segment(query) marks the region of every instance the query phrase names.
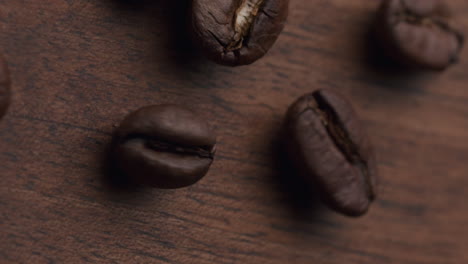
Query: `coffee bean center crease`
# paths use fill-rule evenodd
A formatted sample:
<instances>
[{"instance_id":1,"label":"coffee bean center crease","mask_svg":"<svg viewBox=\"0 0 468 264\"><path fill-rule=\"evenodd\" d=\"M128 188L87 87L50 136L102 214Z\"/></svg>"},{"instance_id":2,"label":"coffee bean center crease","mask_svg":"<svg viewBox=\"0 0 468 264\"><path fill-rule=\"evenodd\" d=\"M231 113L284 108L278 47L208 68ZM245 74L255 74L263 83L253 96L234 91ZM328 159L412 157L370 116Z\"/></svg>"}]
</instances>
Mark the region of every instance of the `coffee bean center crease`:
<instances>
[{"instance_id":1,"label":"coffee bean center crease","mask_svg":"<svg viewBox=\"0 0 468 264\"><path fill-rule=\"evenodd\" d=\"M254 20L258 13L261 6L265 0L243 0L240 6L237 10L233 22L234 30L234 34L229 45L225 49L227 52L232 51L240 49L243 47L244 41L249 33Z\"/></svg>"},{"instance_id":2,"label":"coffee bean center crease","mask_svg":"<svg viewBox=\"0 0 468 264\"><path fill-rule=\"evenodd\" d=\"M155 151L172 153L182 155L188 155L197 156L203 158L213 159L215 151L213 147L205 146L185 146L153 138L143 137L138 137L132 136L134 137L130 137L125 141L134 140L143 140L145 143L145 147Z\"/></svg>"},{"instance_id":3,"label":"coffee bean center crease","mask_svg":"<svg viewBox=\"0 0 468 264\"><path fill-rule=\"evenodd\" d=\"M309 108L304 111L310 110L314 111L320 118L322 123L326 128L332 140L348 161L359 169L366 185L366 191L369 198L373 199L375 195L372 189L372 187L367 163L360 153L357 146L351 139L345 127L339 119L337 114L333 108L320 93L317 92L312 94L309 100Z\"/></svg>"}]
</instances>

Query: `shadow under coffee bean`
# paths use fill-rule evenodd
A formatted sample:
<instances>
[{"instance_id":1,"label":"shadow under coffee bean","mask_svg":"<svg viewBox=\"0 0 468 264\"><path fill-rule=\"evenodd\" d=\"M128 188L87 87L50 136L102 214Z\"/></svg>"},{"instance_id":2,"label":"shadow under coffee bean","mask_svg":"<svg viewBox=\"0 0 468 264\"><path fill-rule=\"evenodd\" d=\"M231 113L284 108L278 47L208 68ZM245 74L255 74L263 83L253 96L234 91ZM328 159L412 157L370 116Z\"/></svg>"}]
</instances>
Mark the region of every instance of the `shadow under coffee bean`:
<instances>
[{"instance_id":1,"label":"shadow under coffee bean","mask_svg":"<svg viewBox=\"0 0 468 264\"><path fill-rule=\"evenodd\" d=\"M0 118L2 118L5 114L10 104L11 91L11 84L10 75L6 61L4 60L2 56L0 56Z\"/></svg>"},{"instance_id":2,"label":"shadow under coffee bean","mask_svg":"<svg viewBox=\"0 0 468 264\"><path fill-rule=\"evenodd\" d=\"M191 111L174 105L157 105L142 108L128 115L117 130L114 137L112 150L114 163L126 176L137 182L158 188L179 188L191 185L200 180L207 172L214 158L216 141L216 137L206 122Z\"/></svg>"},{"instance_id":3,"label":"shadow under coffee bean","mask_svg":"<svg viewBox=\"0 0 468 264\"><path fill-rule=\"evenodd\" d=\"M379 11L376 28L380 41L388 55L401 63L412 67L436 70L442 70L457 62L464 42L464 38L462 34L455 26L453 22L453 18L445 0L384 0Z\"/></svg>"},{"instance_id":4,"label":"shadow under coffee bean","mask_svg":"<svg viewBox=\"0 0 468 264\"><path fill-rule=\"evenodd\" d=\"M288 13L289 0L193 0L192 7L192 21L191 28L194 39L209 58L220 64L232 66L251 64L263 56L272 46L283 29Z\"/></svg>"},{"instance_id":5,"label":"shadow under coffee bean","mask_svg":"<svg viewBox=\"0 0 468 264\"><path fill-rule=\"evenodd\" d=\"M315 185L328 205L337 211L350 216L359 216L366 213L371 203L375 198L377 176L375 159L371 145L353 109L348 101L341 96L329 90L321 90L302 96L289 108L285 122L286 142L291 161L295 164L300 173L309 184Z\"/></svg>"}]
</instances>

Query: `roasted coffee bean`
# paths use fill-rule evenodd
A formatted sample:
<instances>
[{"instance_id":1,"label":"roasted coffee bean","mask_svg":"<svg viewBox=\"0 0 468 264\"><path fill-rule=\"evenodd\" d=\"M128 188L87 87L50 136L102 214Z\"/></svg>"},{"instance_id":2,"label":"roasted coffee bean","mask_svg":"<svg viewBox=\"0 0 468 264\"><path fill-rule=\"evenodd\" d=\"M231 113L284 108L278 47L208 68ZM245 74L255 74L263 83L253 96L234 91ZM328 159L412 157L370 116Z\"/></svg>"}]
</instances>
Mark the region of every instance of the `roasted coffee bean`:
<instances>
[{"instance_id":1,"label":"roasted coffee bean","mask_svg":"<svg viewBox=\"0 0 468 264\"><path fill-rule=\"evenodd\" d=\"M291 159L307 182L314 185L328 204L337 211L350 216L359 216L365 214L375 197L376 179L376 169L375 158L369 141L351 105L341 96L329 90L321 90L305 95L298 99L289 109L286 120L286 146Z\"/></svg>"},{"instance_id":2,"label":"roasted coffee bean","mask_svg":"<svg viewBox=\"0 0 468 264\"><path fill-rule=\"evenodd\" d=\"M272 46L278 37L284 26L288 13L289 0L193 0L192 9L192 21L191 25L194 38L199 45L209 58L220 64L232 66L251 64L263 56Z\"/></svg>"},{"instance_id":3,"label":"roasted coffee bean","mask_svg":"<svg viewBox=\"0 0 468 264\"><path fill-rule=\"evenodd\" d=\"M142 108L128 115L117 130L114 137L113 148L114 159L117 167L121 169L127 176L138 182L157 188L179 188L191 185L200 180L207 172L214 158L216 141L216 137L205 121L191 111L174 105L156 105Z\"/></svg>"},{"instance_id":4,"label":"roasted coffee bean","mask_svg":"<svg viewBox=\"0 0 468 264\"><path fill-rule=\"evenodd\" d=\"M442 0L384 0L380 9L378 16L376 29L385 50L389 56L402 63L412 67L436 70L442 70L458 61L461 50L463 46L464 38L462 34L454 25L453 19L446 2Z\"/></svg>"},{"instance_id":5,"label":"roasted coffee bean","mask_svg":"<svg viewBox=\"0 0 468 264\"><path fill-rule=\"evenodd\" d=\"M7 110L10 103L10 91L11 87L10 74L6 63L4 59L0 56L0 118L3 117Z\"/></svg>"}]
</instances>

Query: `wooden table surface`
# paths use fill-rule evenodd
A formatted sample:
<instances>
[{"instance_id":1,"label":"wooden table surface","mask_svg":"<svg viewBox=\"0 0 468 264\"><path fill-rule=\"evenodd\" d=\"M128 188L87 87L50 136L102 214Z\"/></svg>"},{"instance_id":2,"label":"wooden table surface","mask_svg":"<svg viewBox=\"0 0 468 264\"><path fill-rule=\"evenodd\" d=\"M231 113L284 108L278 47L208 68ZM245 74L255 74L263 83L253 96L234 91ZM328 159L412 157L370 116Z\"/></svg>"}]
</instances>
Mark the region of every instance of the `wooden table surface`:
<instances>
[{"instance_id":1,"label":"wooden table surface","mask_svg":"<svg viewBox=\"0 0 468 264\"><path fill-rule=\"evenodd\" d=\"M204 59L191 45L186 32L187 0L127 1L105 0L0 0L0 50L8 60L12 72L14 101L0 127L0 263L194 263L198 264L249 263L255 264L430 263L468 264L468 47L464 50L461 63L442 73L408 73L385 63L367 36L379 0L291 0L289 21L282 35L267 56L251 66L232 68L219 66ZM333 88L350 97L369 131L378 153L382 187L379 198L365 217L354 219L335 214L318 204L289 168L280 150L279 133L285 109L296 97L318 88ZM105 154L114 128L128 112L147 104L181 103L203 114L219 135L218 153L209 174L195 186L179 190L157 190L115 186L106 175ZM468 24L468 1L450 0L465 32Z\"/></svg>"}]
</instances>

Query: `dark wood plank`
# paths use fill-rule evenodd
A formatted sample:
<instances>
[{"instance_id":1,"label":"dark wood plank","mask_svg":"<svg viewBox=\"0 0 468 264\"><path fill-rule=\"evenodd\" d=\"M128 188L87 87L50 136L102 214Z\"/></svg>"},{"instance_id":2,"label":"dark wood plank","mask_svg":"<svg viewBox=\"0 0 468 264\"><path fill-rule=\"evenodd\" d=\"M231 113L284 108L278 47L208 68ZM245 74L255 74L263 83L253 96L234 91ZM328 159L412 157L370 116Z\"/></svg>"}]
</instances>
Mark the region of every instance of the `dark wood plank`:
<instances>
[{"instance_id":1,"label":"dark wood plank","mask_svg":"<svg viewBox=\"0 0 468 264\"><path fill-rule=\"evenodd\" d=\"M9 0L0 2L0 50L9 61L14 83L14 102L0 126L0 263L282 263L454 263L468 263L468 213L466 202L468 195L468 89L468 49L464 50L461 63L443 73L410 75L384 68L368 44L368 30L379 1L363 0L292 0L290 17L284 33L266 57L251 66L236 68L219 67L199 56L189 42L184 26L188 1L45 0L37 1ZM330 212L313 202L305 202L291 172L283 168L281 155L277 155L279 130L286 107L299 95L322 87L334 88L349 96L364 119L377 148L383 187L379 198L367 216L359 219L349 219ZM204 114L219 134L218 156L208 175L198 184L182 190L117 190L104 182L103 157L115 125L130 111L146 104L177 103L187 105ZM468 3L464 0L451 0L451 4L465 29L468 24Z\"/></svg>"}]
</instances>

